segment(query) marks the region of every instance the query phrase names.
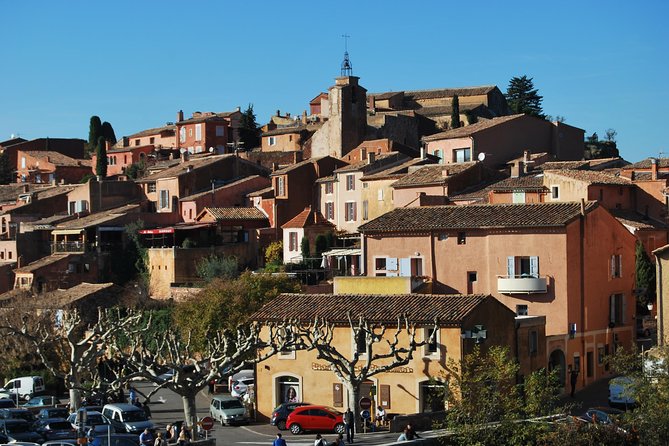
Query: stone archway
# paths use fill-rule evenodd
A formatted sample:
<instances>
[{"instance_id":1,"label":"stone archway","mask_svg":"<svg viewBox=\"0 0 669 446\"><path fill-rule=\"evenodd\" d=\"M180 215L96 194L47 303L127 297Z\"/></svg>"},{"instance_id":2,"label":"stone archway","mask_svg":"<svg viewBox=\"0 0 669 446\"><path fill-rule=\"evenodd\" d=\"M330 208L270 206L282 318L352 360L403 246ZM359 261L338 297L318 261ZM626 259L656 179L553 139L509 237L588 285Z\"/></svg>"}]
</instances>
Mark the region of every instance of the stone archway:
<instances>
[{"instance_id":1,"label":"stone archway","mask_svg":"<svg viewBox=\"0 0 669 446\"><path fill-rule=\"evenodd\" d=\"M558 373L559 382L561 387L565 387L566 371L566 364L565 355L563 351L558 348L551 353L549 359L548 367L549 371L557 369Z\"/></svg>"}]
</instances>

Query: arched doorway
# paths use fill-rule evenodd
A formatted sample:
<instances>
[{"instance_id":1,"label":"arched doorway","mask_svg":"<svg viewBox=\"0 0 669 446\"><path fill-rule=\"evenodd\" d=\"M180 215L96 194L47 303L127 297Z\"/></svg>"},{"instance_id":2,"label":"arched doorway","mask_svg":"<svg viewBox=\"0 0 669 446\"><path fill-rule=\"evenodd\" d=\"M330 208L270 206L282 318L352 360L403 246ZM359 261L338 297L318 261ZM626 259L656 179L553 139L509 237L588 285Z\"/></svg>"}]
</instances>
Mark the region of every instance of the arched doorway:
<instances>
[{"instance_id":1,"label":"arched doorway","mask_svg":"<svg viewBox=\"0 0 669 446\"><path fill-rule=\"evenodd\" d=\"M566 372L565 357L564 352L560 349L556 349L550 354L548 367L550 372L551 371L557 368L558 372L558 376L561 387L565 387Z\"/></svg>"}]
</instances>

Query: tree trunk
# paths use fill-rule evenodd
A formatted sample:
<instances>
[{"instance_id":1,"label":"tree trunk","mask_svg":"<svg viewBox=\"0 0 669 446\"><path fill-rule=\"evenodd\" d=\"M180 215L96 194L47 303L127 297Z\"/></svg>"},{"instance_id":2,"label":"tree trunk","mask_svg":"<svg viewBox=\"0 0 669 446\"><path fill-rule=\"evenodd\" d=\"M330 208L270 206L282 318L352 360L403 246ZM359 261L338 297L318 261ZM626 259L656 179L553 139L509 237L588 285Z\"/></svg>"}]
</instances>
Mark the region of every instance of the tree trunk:
<instances>
[{"instance_id":1,"label":"tree trunk","mask_svg":"<svg viewBox=\"0 0 669 446\"><path fill-rule=\"evenodd\" d=\"M191 433L193 442L197 437L197 414L195 396L194 394L188 394L186 395L182 395L182 399L184 411L184 415L185 423L192 429Z\"/></svg>"},{"instance_id":2,"label":"tree trunk","mask_svg":"<svg viewBox=\"0 0 669 446\"><path fill-rule=\"evenodd\" d=\"M80 389L71 388L69 389L70 407L70 411L72 412L76 412L81 406L81 402Z\"/></svg>"},{"instance_id":3,"label":"tree trunk","mask_svg":"<svg viewBox=\"0 0 669 446\"><path fill-rule=\"evenodd\" d=\"M362 420L360 414L361 410L359 406L360 392L359 385L350 384L347 384L348 394L348 407L350 407L354 415L355 423L355 432L362 432Z\"/></svg>"}]
</instances>

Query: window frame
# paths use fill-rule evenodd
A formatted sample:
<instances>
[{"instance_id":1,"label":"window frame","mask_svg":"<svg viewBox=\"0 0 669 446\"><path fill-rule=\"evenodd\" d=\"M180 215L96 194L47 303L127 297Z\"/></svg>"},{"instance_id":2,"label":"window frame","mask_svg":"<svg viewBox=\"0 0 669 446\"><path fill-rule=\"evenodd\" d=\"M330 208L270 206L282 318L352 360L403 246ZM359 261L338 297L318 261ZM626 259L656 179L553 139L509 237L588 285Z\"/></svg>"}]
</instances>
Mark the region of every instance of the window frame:
<instances>
[{"instance_id":1,"label":"window frame","mask_svg":"<svg viewBox=\"0 0 669 446\"><path fill-rule=\"evenodd\" d=\"M351 174L347 174L349 175L346 175L346 191L354 191L355 189L355 175Z\"/></svg>"}]
</instances>

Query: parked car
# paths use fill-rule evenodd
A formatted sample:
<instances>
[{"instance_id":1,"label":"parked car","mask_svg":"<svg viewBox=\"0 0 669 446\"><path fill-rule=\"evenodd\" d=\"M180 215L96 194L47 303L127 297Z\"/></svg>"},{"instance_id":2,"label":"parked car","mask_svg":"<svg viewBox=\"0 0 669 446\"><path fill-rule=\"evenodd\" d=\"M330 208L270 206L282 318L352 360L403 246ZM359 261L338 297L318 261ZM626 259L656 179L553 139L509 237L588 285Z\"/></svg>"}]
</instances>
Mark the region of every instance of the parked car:
<instances>
[{"instance_id":1,"label":"parked car","mask_svg":"<svg viewBox=\"0 0 669 446\"><path fill-rule=\"evenodd\" d=\"M17 395L24 400L28 400L36 393L44 392L45 386L42 377L38 376L27 376L13 379L7 382L0 390L0 397L5 397L9 398Z\"/></svg>"},{"instance_id":2,"label":"parked car","mask_svg":"<svg viewBox=\"0 0 669 446\"><path fill-rule=\"evenodd\" d=\"M34 396L24 404L23 403L22 407L27 408L37 408L43 406L56 406L57 404L61 404L60 400L54 396L45 395L43 396Z\"/></svg>"},{"instance_id":3,"label":"parked car","mask_svg":"<svg viewBox=\"0 0 669 446\"><path fill-rule=\"evenodd\" d=\"M238 380L233 381L232 384L230 393L232 397L240 398L244 396L248 391L248 386L253 385L254 383L254 377L245 377L247 378L242 378Z\"/></svg>"},{"instance_id":4,"label":"parked car","mask_svg":"<svg viewBox=\"0 0 669 446\"><path fill-rule=\"evenodd\" d=\"M79 446L79 445L76 439L61 439L63 440L59 440L47 441L42 444L42 446Z\"/></svg>"},{"instance_id":5,"label":"parked car","mask_svg":"<svg viewBox=\"0 0 669 446\"><path fill-rule=\"evenodd\" d=\"M21 408L6 408L4 409L0 409L0 418L5 419L22 419L32 424L36 421L35 415L31 411L27 409Z\"/></svg>"},{"instance_id":6,"label":"parked car","mask_svg":"<svg viewBox=\"0 0 669 446\"><path fill-rule=\"evenodd\" d=\"M44 441L67 439L76 438L78 433L69 421L63 418L52 418L50 419L45 419L39 420L35 423L34 428L35 432L39 433L43 437Z\"/></svg>"},{"instance_id":7,"label":"parked car","mask_svg":"<svg viewBox=\"0 0 669 446\"><path fill-rule=\"evenodd\" d=\"M619 408L625 409L634 407L636 404L634 393L633 379L625 376L621 376L613 378L609 382L609 395L608 400L609 406Z\"/></svg>"},{"instance_id":8,"label":"parked car","mask_svg":"<svg viewBox=\"0 0 669 446\"><path fill-rule=\"evenodd\" d=\"M146 427L153 431L154 427L152 422L148 420L144 410L133 405L125 403L108 404L103 407L102 413L111 423L118 432L125 432L139 435Z\"/></svg>"},{"instance_id":9,"label":"parked car","mask_svg":"<svg viewBox=\"0 0 669 446\"><path fill-rule=\"evenodd\" d=\"M138 435L124 434L117 434L119 433L108 436L106 435L95 436L97 437L92 438L88 444L90 446L139 446L139 439Z\"/></svg>"},{"instance_id":10,"label":"parked car","mask_svg":"<svg viewBox=\"0 0 669 446\"><path fill-rule=\"evenodd\" d=\"M306 431L325 431L345 434L345 427L343 421L343 414L335 409L327 406L313 405L308 405L295 408L293 412L288 415L286 422L286 428L296 435Z\"/></svg>"},{"instance_id":11,"label":"parked car","mask_svg":"<svg viewBox=\"0 0 669 446\"><path fill-rule=\"evenodd\" d=\"M107 434L110 429L112 433L116 433L116 430L109 420L103 416L101 412L95 411L87 411L87 418L85 423L83 426L84 431L90 436L94 436L99 433ZM70 422L73 428L78 430L80 427L76 420L77 416L77 413L73 413L68 416L67 421Z\"/></svg>"},{"instance_id":12,"label":"parked car","mask_svg":"<svg viewBox=\"0 0 669 446\"><path fill-rule=\"evenodd\" d=\"M270 424L277 427L280 430L286 430L286 421L289 414L293 412L296 408L301 406L310 405L310 403L306 403L283 403L273 410L272 415L270 420Z\"/></svg>"},{"instance_id":13,"label":"parked car","mask_svg":"<svg viewBox=\"0 0 669 446\"><path fill-rule=\"evenodd\" d=\"M16 406L16 404L14 400L7 398L0 398L0 408L15 408Z\"/></svg>"},{"instance_id":14,"label":"parked car","mask_svg":"<svg viewBox=\"0 0 669 446\"><path fill-rule=\"evenodd\" d=\"M44 440L41 435L31 430L31 425L28 421L21 419L2 419L0 422L0 432L4 433L9 438L9 442L13 443L17 441L24 442L22 441L40 443Z\"/></svg>"},{"instance_id":15,"label":"parked car","mask_svg":"<svg viewBox=\"0 0 669 446\"><path fill-rule=\"evenodd\" d=\"M212 398L210 405L210 414L212 418L219 421L222 426L226 425L241 424L248 424L249 420L246 408L244 406L239 399L231 396L227 396L217 395Z\"/></svg>"},{"instance_id":16,"label":"parked car","mask_svg":"<svg viewBox=\"0 0 669 446\"><path fill-rule=\"evenodd\" d=\"M614 408L606 407L594 407L588 409L584 414L579 417L582 421L591 423L602 424L613 424L615 418L623 414L623 411Z\"/></svg>"},{"instance_id":17,"label":"parked car","mask_svg":"<svg viewBox=\"0 0 669 446\"><path fill-rule=\"evenodd\" d=\"M175 369L170 369L170 370L157 376L156 379L159 383L163 383L167 381L172 381L174 377L175 373Z\"/></svg>"},{"instance_id":18,"label":"parked car","mask_svg":"<svg viewBox=\"0 0 669 446\"><path fill-rule=\"evenodd\" d=\"M36 415L36 419L59 418L66 418L70 415L69 410L65 407L52 407L48 408L44 408L39 410Z\"/></svg>"}]
</instances>

